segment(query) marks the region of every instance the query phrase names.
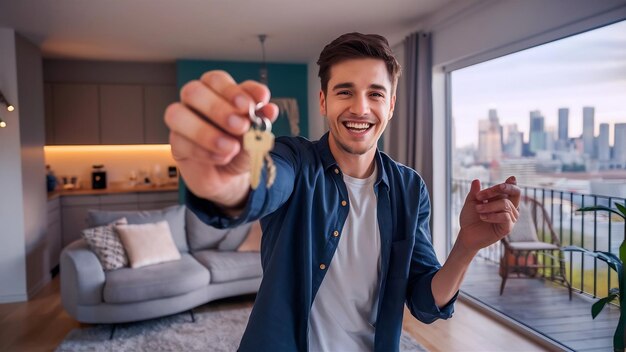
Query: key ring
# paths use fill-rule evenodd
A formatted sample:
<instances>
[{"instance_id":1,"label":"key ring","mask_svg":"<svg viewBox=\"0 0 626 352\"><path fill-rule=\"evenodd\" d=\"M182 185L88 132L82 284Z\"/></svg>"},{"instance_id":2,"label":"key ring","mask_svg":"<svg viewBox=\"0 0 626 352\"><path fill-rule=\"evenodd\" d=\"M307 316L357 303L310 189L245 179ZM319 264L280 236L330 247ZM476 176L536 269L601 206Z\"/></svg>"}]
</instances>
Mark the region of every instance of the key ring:
<instances>
[{"instance_id":1,"label":"key ring","mask_svg":"<svg viewBox=\"0 0 626 352\"><path fill-rule=\"evenodd\" d=\"M250 104L249 112L249 116L254 129L260 129L263 131L271 132L272 127L272 123L268 118L264 117L260 117L255 113L266 105L262 101L256 104Z\"/></svg>"}]
</instances>

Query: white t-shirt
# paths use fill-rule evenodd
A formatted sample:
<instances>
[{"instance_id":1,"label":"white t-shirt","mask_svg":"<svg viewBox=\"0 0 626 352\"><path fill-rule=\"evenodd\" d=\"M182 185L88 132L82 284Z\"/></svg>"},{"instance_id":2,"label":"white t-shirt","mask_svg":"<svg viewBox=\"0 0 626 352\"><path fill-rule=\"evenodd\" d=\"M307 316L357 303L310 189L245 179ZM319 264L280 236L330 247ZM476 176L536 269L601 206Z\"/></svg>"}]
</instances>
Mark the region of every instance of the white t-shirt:
<instances>
[{"instance_id":1,"label":"white t-shirt","mask_svg":"<svg viewBox=\"0 0 626 352\"><path fill-rule=\"evenodd\" d=\"M350 210L341 234L338 246L312 305L310 317L309 350L313 352L324 351L373 351L379 289L380 261L381 244L377 216L377 200L373 187L378 170L374 170L373 174L366 179L358 179L343 175L348 192L350 204Z\"/></svg>"}]
</instances>

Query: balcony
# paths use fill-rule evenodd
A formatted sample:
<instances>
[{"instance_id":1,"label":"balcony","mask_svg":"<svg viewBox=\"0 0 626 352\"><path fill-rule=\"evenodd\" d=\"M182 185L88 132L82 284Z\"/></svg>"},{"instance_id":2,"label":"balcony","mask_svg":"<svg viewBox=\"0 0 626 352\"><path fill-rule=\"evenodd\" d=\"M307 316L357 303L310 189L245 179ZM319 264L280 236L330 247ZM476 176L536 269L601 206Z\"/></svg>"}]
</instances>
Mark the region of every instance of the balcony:
<instances>
[{"instance_id":1,"label":"balcony","mask_svg":"<svg viewBox=\"0 0 626 352\"><path fill-rule=\"evenodd\" d=\"M484 307L511 323L546 339L566 350L585 351L603 351L612 350L612 339L619 317L619 307L610 304L593 320L591 314L591 305L599 298L606 296L610 287L617 287L617 275L603 262L579 253L565 252L566 277L572 286L574 294L570 302L567 288L556 282L548 270L541 270L534 279L509 279L501 296L500 289L499 263L502 256L502 244L496 243L480 252L468 270L462 289L474 304ZM603 212L580 213L575 211L582 206L624 204L624 198L600 196L532 187L522 187L523 194L539 201L549 215L549 219L563 246L572 244L592 250L610 251L617 254L619 246L624 238L626 224L620 219ZM457 220L470 182L465 180L454 180L452 190L452 234L459 233ZM547 242L550 235L543 221L537 221L539 238Z\"/></svg>"}]
</instances>

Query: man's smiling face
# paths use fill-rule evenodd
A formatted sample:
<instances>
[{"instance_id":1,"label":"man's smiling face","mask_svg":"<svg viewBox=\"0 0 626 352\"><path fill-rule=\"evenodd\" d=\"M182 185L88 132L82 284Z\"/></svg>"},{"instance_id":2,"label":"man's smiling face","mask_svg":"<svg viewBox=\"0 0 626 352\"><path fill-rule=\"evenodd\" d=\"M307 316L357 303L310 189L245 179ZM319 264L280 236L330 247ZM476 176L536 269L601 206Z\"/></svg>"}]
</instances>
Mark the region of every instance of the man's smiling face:
<instances>
[{"instance_id":1,"label":"man's smiling face","mask_svg":"<svg viewBox=\"0 0 626 352\"><path fill-rule=\"evenodd\" d=\"M362 155L369 152L373 153L379 139L392 116L395 103L395 92L384 61L371 58L349 59L333 65L330 70L330 78L327 88L327 95L320 91L320 112L327 117L330 129L330 138L331 148L343 153Z\"/></svg>"}]
</instances>

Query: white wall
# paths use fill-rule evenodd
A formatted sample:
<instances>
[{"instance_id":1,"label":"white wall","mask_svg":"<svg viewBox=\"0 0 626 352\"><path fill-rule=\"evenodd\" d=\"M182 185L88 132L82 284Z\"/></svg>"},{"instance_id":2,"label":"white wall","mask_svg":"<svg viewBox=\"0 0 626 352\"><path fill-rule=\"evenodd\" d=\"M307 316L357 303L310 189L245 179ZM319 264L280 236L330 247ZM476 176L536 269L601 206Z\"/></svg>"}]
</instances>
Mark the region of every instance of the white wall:
<instances>
[{"instance_id":1,"label":"white wall","mask_svg":"<svg viewBox=\"0 0 626 352\"><path fill-rule=\"evenodd\" d=\"M434 115L433 138L438 141L444 141L446 128L445 103L445 84L444 65L449 69L455 69L544 43L619 20L626 18L626 2L622 0L604 0L598 1L576 0L550 0L500 1L488 0L476 4L472 7L456 13L449 13L445 9L431 18L423 27L433 32L433 87ZM447 145L440 143L446 148L433 148L434 170L433 200L434 240L435 248L440 259L446 256L445 238L448 209L446 195L446 163Z\"/></svg>"},{"instance_id":2,"label":"white wall","mask_svg":"<svg viewBox=\"0 0 626 352\"><path fill-rule=\"evenodd\" d=\"M0 128L0 271L0 303L4 302L21 301L27 298L25 251L24 204L22 197L22 172L20 142L20 103L18 99L17 69L16 56L15 34L13 30L0 28L0 89L8 100L17 107L13 112L7 112L2 105L0 115L7 124L6 128Z\"/></svg>"},{"instance_id":3,"label":"white wall","mask_svg":"<svg viewBox=\"0 0 626 352\"><path fill-rule=\"evenodd\" d=\"M43 67L40 49L20 35L16 35L15 39L17 63L19 114L22 179L22 190L24 225L24 244L26 252L27 276L27 290L30 298L50 280L50 270L47 258L48 245L46 241L47 221L47 195L45 183L45 168L43 147L45 143L44 105L43 80Z\"/></svg>"},{"instance_id":4,"label":"white wall","mask_svg":"<svg viewBox=\"0 0 626 352\"><path fill-rule=\"evenodd\" d=\"M0 303L5 302L23 301L34 294L49 281L50 275L45 258L47 247L45 238L47 219L44 158L43 149L45 137L44 128L43 80L41 52L38 48L10 29L0 28L0 89L6 97L16 108L13 112L7 112L4 106L0 106L0 115L7 124L7 128L0 128L0 241Z\"/></svg>"}]
</instances>

